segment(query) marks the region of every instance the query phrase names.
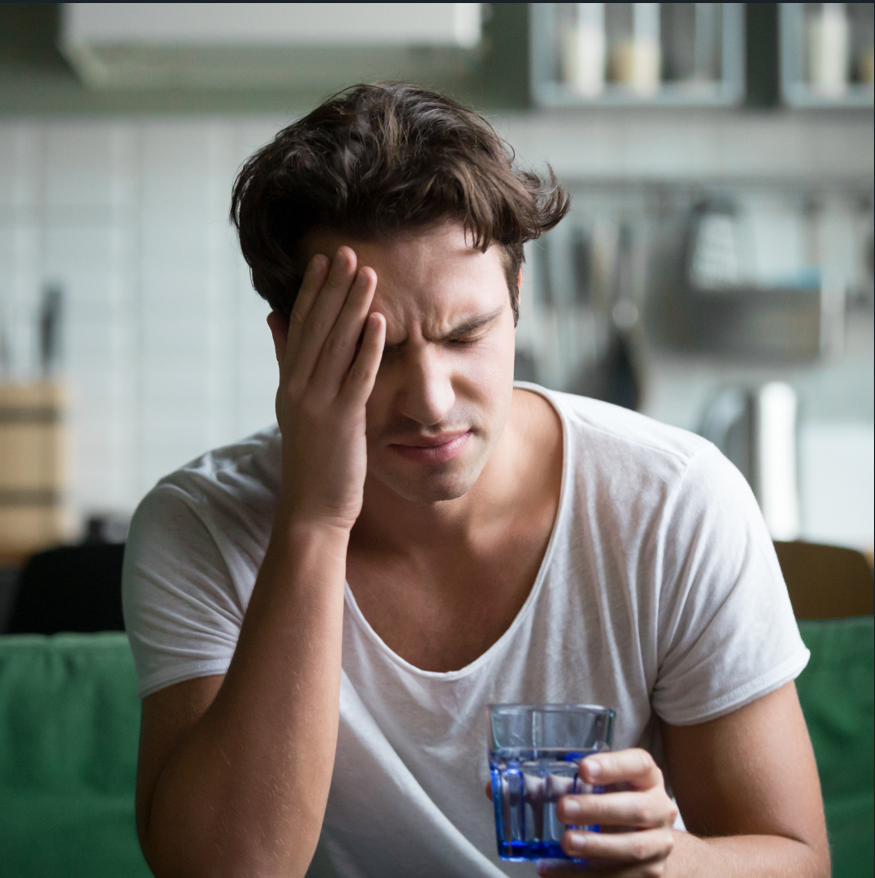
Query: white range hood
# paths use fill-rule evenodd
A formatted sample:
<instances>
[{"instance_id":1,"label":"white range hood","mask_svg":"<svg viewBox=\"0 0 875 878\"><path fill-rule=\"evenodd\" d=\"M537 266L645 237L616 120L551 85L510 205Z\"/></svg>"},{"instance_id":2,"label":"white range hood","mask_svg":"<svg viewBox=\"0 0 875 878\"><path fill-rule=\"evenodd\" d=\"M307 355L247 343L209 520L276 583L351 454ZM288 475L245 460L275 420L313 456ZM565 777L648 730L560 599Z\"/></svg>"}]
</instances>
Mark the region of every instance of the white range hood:
<instances>
[{"instance_id":1,"label":"white range hood","mask_svg":"<svg viewBox=\"0 0 875 878\"><path fill-rule=\"evenodd\" d=\"M463 72L476 62L481 39L481 5L477 3L86 3L62 5L60 47L83 80L93 88L181 87L186 88L332 88L374 78L410 78Z\"/></svg>"}]
</instances>

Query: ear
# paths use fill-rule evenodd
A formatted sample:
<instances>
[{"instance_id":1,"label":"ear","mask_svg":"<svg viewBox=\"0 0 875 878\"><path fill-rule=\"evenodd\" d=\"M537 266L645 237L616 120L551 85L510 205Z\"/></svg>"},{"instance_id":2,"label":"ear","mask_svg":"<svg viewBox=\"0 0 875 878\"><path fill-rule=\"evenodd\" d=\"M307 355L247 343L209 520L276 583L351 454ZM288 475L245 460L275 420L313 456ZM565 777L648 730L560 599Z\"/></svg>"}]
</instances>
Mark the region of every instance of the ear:
<instances>
[{"instance_id":1,"label":"ear","mask_svg":"<svg viewBox=\"0 0 875 878\"><path fill-rule=\"evenodd\" d=\"M273 309L267 317L267 323L270 329L273 340L277 362L281 365L284 361L289 327L289 319L280 312Z\"/></svg>"},{"instance_id":2,"label":"ear","mask_svg":"<svg viewBox=\"0 0 875 878\"><path fill-rule=\"evenodd\" d=\"M518 271L517 282L517 310L519 310L519 304L521 296L522 284L523 272L522 265ZM518 324L519 323L515 323L514 330L516 331Z\"/></svg>"}]
</instances>

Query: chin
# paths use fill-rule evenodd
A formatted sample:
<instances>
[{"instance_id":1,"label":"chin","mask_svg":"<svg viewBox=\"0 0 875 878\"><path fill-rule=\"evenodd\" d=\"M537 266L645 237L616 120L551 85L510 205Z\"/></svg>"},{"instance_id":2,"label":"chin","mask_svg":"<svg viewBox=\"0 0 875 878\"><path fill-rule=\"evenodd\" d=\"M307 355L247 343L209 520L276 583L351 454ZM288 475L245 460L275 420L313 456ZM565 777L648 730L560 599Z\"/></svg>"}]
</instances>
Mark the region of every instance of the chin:
<instances>
[{"instance_id":1,"label":"chin","mask_svg":"<svg viewBox=\"0 0 875 878\"><path fill-rule=\"evenodd\" d=\"M432 505L457 499L467 493L473 485L467 484L463 486L433 486L420 490L412 489L408 486L402 486L395 492L406 501L423 505Z\"/></svg>"},{"instance_id":2,"label":"chin","mask_svg":"<svg viewBox=\"0 0 875 878\"><path fill-rule=\"evenodd\" d=\"M458 499L468 492L478 480L483 466L472 467L468 466L459 471L423 473L420 478L407 477L397 472L374 473L376 479L396 495L409 502L418 504L427 505Z\"/></svg>"}]
</instances>

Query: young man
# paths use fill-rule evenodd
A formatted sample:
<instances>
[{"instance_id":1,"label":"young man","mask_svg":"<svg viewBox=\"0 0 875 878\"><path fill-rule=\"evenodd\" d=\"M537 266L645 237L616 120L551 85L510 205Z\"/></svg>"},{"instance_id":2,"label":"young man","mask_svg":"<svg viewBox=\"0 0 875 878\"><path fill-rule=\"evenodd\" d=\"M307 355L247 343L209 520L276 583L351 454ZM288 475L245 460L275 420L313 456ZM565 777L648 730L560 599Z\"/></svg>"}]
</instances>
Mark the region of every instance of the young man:
<instances>
[{"instance_id":1,"label":"young man","mask_svg":"<svg viewBox=\"0 0 875 878\"><path fill-rule=\"evenodd\" d=\"M595 702L616 708L615 752L585 759L580 774L611 792L562 798L558 816L569 826L602 824L602 834L567 830L562 848L613 875L826 877L829 861L816 767L792 681L807 662L768 534L745 482L714 448L700 438L605 404L512 382L522 245L561 220L569 204L554 180L514 171L503 144L482 118L447 99L407 84L352 88L283 131L244 166L234 187L233 214L256 288L272 306L269 322L278 361L277 426L200 459L158 483L136 513L125 561L125 613L144 697L136 814L142 847L155 876L304 876L316 854L342 877L533 875L536 869L497 860L492 808L486 797L485 705L494 702ZM539 867L556 875L580 874L580 867L562 863ZM689 832L674 828L677 812L667 781Z\"/></svg>"}]
</instances>

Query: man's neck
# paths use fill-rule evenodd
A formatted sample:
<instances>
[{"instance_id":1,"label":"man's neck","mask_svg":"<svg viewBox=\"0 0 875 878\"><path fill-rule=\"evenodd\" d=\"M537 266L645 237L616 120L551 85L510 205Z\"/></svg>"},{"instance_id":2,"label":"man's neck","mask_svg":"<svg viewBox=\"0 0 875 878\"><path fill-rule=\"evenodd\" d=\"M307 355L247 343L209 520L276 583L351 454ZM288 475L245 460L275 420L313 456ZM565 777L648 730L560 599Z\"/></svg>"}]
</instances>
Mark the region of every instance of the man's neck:
<instances>
[{"instance_id":1,"label":"man's neck","mask_svg":"<svg viewBox=\"0 0 875 878\"><path fill-rule=\"evenodd\" d=\"M379 491L366 492L364 511L353 531L347 558L347 578L362 614L391 650L418 668L440 672L456 670L476 659L504 633L519 613L537 579L556 520L562 476L562 432L560 419L547 400L522 390L521 397L492 456L474 486L458 499L434 504L413 504L393 494L384 504Z\"/></svg>"}]
</instances>

